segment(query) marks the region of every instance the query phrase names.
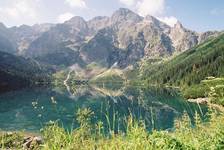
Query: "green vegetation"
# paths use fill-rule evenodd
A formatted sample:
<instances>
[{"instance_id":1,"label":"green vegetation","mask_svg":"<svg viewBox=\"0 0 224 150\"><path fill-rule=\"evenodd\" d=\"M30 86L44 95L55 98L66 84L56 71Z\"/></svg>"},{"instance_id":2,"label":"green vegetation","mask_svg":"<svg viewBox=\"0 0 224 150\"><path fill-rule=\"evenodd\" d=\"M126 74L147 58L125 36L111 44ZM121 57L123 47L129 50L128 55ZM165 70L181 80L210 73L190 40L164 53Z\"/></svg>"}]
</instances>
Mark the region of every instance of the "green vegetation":
<instances>
[{"instance_id":1,"label":"green vegetation","mask_svg":"<svg viewBox=\"0 0 224 150\"><path fill-rule=\"evenodd\" d=\"M208 84L211 83L209 84L213 83L214 84L210 89L209 96L211 100L212 103L214 103L224 106L224 78L220 78L222 79L213 79L215 80L211 82L207 82Z\"/></svg>"},{"instance_id":2,"label":"green vegetation","mask_svg":"<svg viewBox=\"0 0 224 150\"><path fill-rule=\"evenodd\" d=\"M0 52L0 92L3 92L11 90L20 89L31 85L42 84L47 84L50 82L50 78L51 74L54 70L50 67L39 63L32 59L24 58L19 56L15 56L11 54L3 52Z\"/></svg>"},{"instance_id":3,"label":"green vegetation","mask_svg":"<svg viewBox=\"0 0 224 150\"><path fill-rule=\"evenodd\" d=\"M10 148L19 149L23 148L20 146L22 145L23 137L21 133L0 133L0 149L5 149Z\"/></svg>"},{"instance_id":4,"label":"green vegetation","mask_svg":"<svg viewBox=\"0 0 224 150\"><path fill-rule=\"evenodd\" d=\"M219 36L211 39L183 53L169 60L156 62L156 63L148 65L148 68L145 64L144 67L140 68L142 79L146 81L149 84L167 85L172 86L176 86L180 87L184 97L187 98L193 98L212 97L208 93L212 92L211 91L210 87L212 87L213 93L217 93L215 97L211 98L211 102L214 103L224 105L223 98L223 88L224 83L223 78L219 78L224 76L224 34Z\"/></svg>"},{"instance_id":5,"label":"green vegetation","mask_svg":"<svg viewBox=\"0 0 224 150\"><path fill-rule=\"evenodd\" d=\"M104 67L100 64L95 62L94 62L91 63L86 66L87 71L88 70L90 70L102 68Z\"/></svg>"},{"instance_id":6,"label":"green vegetation","mask_svg":"<svg viewBox=\"0 0 224 150\"><path fill-rule=\"evenodd\" d=\"M92 80L91 78L91 82L96 83L98 82L103 83L123 83L125 81L125 77L122 71L123 70L115 69L109 69L93 78Z\"/></svg>"},{"instance_id":7,"label":"green vegetation","mask_svg":"<svg viewBox=\"0 0 224 150\"><path fill-rule=\"evenodd\" d=\"M60 71L52 75L52 85L59 90L64 92L69 90L67 89L68 87L65 86L65 81L67 81L67 85L68 85L70 89L69 89L71 91L68 91L72 93L76 91L76 83L74 82L74 78L75 80L77 76L74 71L69 72L68 70L63 70L61 71ZM69 74L69 78L67 78L68 76Z\"/></svg>"},{"instance_id":8,"label":"green vegetation","mask_svg":"<svg viewBox=\"0 0 224 150\"><path fill-rule=\"evenodd\" d=\"M218 77L224 76L224 33L218 37L210 40L191 49L185 52L170 60L155 64L148 67L144 67L143 70L142 79L146 80L150 83L153 82L159 84L165 84L179 86L183 88L198 84L207 77L211 76Z\"/></svg>"},{"instance_id":9,"label":"green vegetation","mask_svg":"<svg viewBox=\"0 0 224 150\"><path fill-rule=\"evenodd\" d=\"M68 72L69 71L58 71L60 72L56 72L56 73L52 75L53 80L53 84L58 87L59 86L60 87L65 85L63 84L65 79L66 79Z\"/></svg>"},{"instance_id":10,"label":"green vegetation","mask_svg":"<svg viewBox=\"0 0 224 150\"><path fill-rule=\"evenodd\" d=\"M132 116L126 117L124 130L115 131L109 127L109 132L105 132L105 128L102 121L95 124L91 123L95 113L89 109L78 110L76 117L80 127L69 131L59 126L59 122L51 122L42 129L41 133L44 140L43 144L32 143L28 149L60 150L58 149L77 149L81 150L92 149L115 149L134 150L153 149L164 150L175 149L179 150L186 149L197 150L202 149L224 149L224 115L222 111L217 113L213 110L207 114L209 119L207 120L201 120L200 116L196 113L194 119L190 119L186 112L181 118L174 121L174 129L167 131L147 130L146 125L143 121L136 121ZM212 39L185 52L172 59L164 61L159 59L144 61L138 64L140 68L130 68L124 71L117 69L109 69L93 78L91 82L111 83L124 82L128 79L137 79L140 71L141 78L148 83L152 83L175 86L180 86L183 92L184 97L188 98L209 97L210 102L224 106L224 34L216 38ZM21 133L0 133L0 149L24 149L24 135ZM55 86L64 86L63 83L68 75L68 71L62 71L53 75ZM99 66L96 62L87 66L87 70L91 71ZM72 84L72 80L76 77L75 73L71 72L71 76L68 82Z\"/></svg>"},{"instance_id":11,"label":"green vegetation","mask_svg":"<svg viewBox=\"0 0 224 150\"><path fill-rule=\"evenodd\" d=\"M195 85L191 86L190 87L183 90L183 96L186 98L193 98L204 97L208 97L212 95L208 93L212 92L211 91L211 88L214 88L213 92L215 90L218 95L216 96L221 99L223 97L221 93L223 92L221 88L224 83L224 78L213 78L211 77L201 81L200 84Z\"/></svg>"},{"instance_id":12,"label":"green vegetation","mask_svg":"<svg viewBox=\"0 0 224 150\"><path fill-rule=\"evenodd\" d=\"M127 118L126 132L119 131L115 134L112 129L111 132L105 135L102 123L101 121L95 125L91 125L91 119L94 114L90 109L83 109L81 112L80 109L77 113L78 117L77 119L80 123L80 127L76 129L69 132L62 128L55 122L50 123L42 130L42 134L45 142L41 145L36 145L32 143L30 149L58 150L65 149L77 149L81 150L94 149L107 149L140 150L149 149L168 150L175 149L179 150L186 149L198 149L202 150L211 149L224 149L224 125L223 127L224 119L224 114L222 113L217 114L213 110L209 114L209 121L203 122L200 118L196 112L193 122L186 113L181 118L176 120L174 123L175 126L173 131L158 131L154 130L151 132L147 132L144 122L137 122L131 117ZM21 143L23 142L21 134L16 133L14 134L0 134L0 148L5 148L22 149Z\"/></svg>"}]
</instances>

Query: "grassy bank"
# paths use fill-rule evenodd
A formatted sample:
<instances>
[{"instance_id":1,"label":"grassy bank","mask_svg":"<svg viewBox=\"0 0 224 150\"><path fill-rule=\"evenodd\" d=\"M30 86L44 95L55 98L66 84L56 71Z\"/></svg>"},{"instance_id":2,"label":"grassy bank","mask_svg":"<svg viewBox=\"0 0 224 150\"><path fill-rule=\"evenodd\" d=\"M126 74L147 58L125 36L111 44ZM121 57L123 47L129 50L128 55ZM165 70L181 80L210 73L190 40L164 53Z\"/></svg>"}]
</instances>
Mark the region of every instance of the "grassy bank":
<instances>
[{"instance_id":1,"label":"grassy bank","mask_svg":"<svg viewBox=\"0 0 224 150\"><path fill-rule=\"evenodd\" d=\"M116 150L120 149L127 150L140 150L147 149L151 150L158 149L156 150L181 149L224 149L224 114L217 114L213 112L208 114L209 121L204 122L203 123L198 114L195 115L195 118L192 122L186 114L179 119L174 122L174 129L171 131L159 131L153 130L152 132L148 132L145 127L144 122L135 122L130 116L127 120L126 131L122 132L115 133L111 130L110 134L103 134L103 126L101 122L100 122L95 125L91 125L91 117L95 114L87 108L83 110L78 112L79 117L76 119L80 122L80 127L76 129L69 132L58 126L58 124L53 122L47 126L41 131L44 143L39 145L36 143L32 143L30 149L58 150L68 150L72 149L76 150L103 149L108 150L106 149ZM17 133L15 134L5 134L1 133L0 136L0 148L7 149L7 148L16 149L21 149L23 148L21 143L24 139L22 135Z\"/></svg>"},{"instance_id":2,"label":"grassy bank","mask_svg":"<svg viewBox=\"0 0 224 150\"><path fill-rule=\"evenodd\" d=\"M186 88L181 91L183 91L183 95L184 97L189 99L190 98L198 98L209 97L211 102L216 104L223 105L224 107L224 78L215 78L211 77L204 80L202 80L200 84L197 84Z\"/></svg>"}]
</instances>

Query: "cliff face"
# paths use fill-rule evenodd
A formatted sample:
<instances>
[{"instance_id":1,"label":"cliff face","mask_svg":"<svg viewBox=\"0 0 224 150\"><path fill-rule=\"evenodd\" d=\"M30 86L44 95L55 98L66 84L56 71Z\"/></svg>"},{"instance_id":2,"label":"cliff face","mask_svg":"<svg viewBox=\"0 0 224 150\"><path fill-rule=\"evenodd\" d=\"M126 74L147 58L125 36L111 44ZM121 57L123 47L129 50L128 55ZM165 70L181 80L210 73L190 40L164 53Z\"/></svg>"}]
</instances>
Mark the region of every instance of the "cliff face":
<instances>
[{"instance_id":1,"label":"cliff face","mask_svg":"<svg viewBox=\"0 0 224 150\"><path fill-rule=\"evenodd\" d=\"M106 67L110 67L114 64L122 68L132 64L134 64L143 58L149 58L168 57L175 53L180 53L195 46L209 38L209 37L218 35L219 33L215 32L197 33L184 28L182 24L179 22L173 27L169 26L152 16L147 16L144 18L128 9L122 8L113 13L111 17L96 17L86 22L82 17L75 17L61 24L45 24L30 26L25 25L8 29L2 26L1 24L0 29L5 31L0 33L0 43L3 41L0 45L4 46L3 51L13 50L14 53L27 57L30 57L44 63L59 66L59 65L68 66L75 64L84 65L92 63L96 63Z\"/></svg>"}]
</instances>

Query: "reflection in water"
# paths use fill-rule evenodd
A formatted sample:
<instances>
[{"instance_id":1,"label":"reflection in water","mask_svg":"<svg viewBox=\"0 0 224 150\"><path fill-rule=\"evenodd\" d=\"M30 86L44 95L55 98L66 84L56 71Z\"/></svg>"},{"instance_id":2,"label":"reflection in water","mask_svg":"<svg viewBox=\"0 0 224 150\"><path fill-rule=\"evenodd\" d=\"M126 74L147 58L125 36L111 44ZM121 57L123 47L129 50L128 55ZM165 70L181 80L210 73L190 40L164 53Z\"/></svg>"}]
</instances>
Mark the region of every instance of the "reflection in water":
<instances>
[{"instance_id":1,"label":"reflection in water","mask_svg":"<svg viewBox=\"0 0 224 150\"><path fill-rule=\"evenodd\" d=\"M174 119L181 116L186 111L192 118L196 111L203 115L207 111L205 107L202 107L200 112L198 105L188 103L181 98L176 91L170 89L150 88L143 88L139 87L118 85L114 86L110 85L93 85L91 86L80 86L76 88L72 95L71 95L60 89L43 89L39 88L33 89L28 89L12 92L6 94L0 95L0 129L5 130L20 130L22 129L30 131L37 131L51 120L58 120L64 127L69 129L77 127L78 125L75 114L79 108L89 108L95 112L93 123L100 121L102 121L107 129L109 123L114 130L123 129L128 115L132 115L137 120L144 120L149 130L153 128L160 129L167 129L172 128ZM107 121L106 116L111 119Z\"/></svg>"}]
</instances>

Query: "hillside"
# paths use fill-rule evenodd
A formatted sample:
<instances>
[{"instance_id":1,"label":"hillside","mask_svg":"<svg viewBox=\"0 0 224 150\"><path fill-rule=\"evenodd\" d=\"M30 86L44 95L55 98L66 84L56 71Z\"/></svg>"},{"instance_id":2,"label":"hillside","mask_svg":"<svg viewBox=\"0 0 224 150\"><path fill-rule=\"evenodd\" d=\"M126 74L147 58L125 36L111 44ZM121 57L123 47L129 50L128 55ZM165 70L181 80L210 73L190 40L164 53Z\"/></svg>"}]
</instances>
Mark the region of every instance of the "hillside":
<instances>
[{"instance_id":1,"label":"hillside","mask_svg":"<svg viewBox=\"0 0 224 150\"><path fill-rule=\"evenodd\" d=\"M0 92L2 92L10 90L22 88L28 86L37 82L44 82L50 80L49 76L51 72L53 70L45 66L44 66L33 60L24 58L23 57L15 56L11 54L3 52L0 52Z\"/></svg>"},{"instance_id":2,"label":"hillside","mask_svg":"<svg viewBox=\"0 0 224 150\"><path fill-rule=\"evenodd\" d=\"M181 54L170 60L158 63L155 65L151 65L147 67L143 68L142 78L150 83L153 82L160 84L164 84L175 85L183 87L188 87L193 85L198 84L205 78L210 76L219 77L224 76L224 33L216 38L212 38L205 42Z\"/></svg>"},{"instance_id":3,"label":"hillside","mask_svg":"<svg viewBox=\"0 0 224 150\"><path fill-rule=\"evenodd\" d=\"M142 78L164 84L169 83L179 85L189 86L195 83L199 83L202 79L208 75L216 76L222 73L218 70L214 71L216 69L213 65L221 64L222 58L216 59L216 52L213 52L214 60L208 56L202 56L206 58L201 58L201 63L198 59L200 50L206 48L208 51L213 48L209 46L216 42L211 40L210 45L202 44L201 47L197 45L210 38L216 37L221 34L218 32L210 32L198 33L185 28L179 21L175 26L170 26L150 15L143 17L132 11L126 8L120 8L110 16L106 17L96 17L87 21L81 17L76 16L63 23L57 24L37 24L32 26L24 25L8 28L0 23L0 51L22 56L28 58L19 63L12 61L12 65L17 66L12 69L22 77L26 71L34 70L35 73L39 72L38 67L39 63L52 66L60 70L67 70L71 68L80 77L87 79L91 79L104 72L103 77L110 76L106 70L116 65L117 69L123 71L125 74L133 79L137 79L135 68L144 60L152 65L145 65L140 70L143 74ZM163 63L159 65L154 65L153 61L168 59L181 53L183 53L171 61L165 61L166 66L163 67ZM10 64L5 66L4 72L8 69L11 71ZM8 59L1 59L2 64L7 63ZM194 75L195 71L200 74L200 78ZM213 70L204 68L204 66L210 66ZM36 77L31 73L27 78ZM91 68L91 64L95 64L95 68ZM33 64L37 68L31 69ZM213 63L207 65L208 61ZM26 65L27 70L23 70ZM190 72L193 67L194 72ZM192 50L185 52L188 49ZM109 72L114 75L114 72ZM128 69L133 67L135 69Z\"/></svg>"},{"instance_id":4,"label":"hillside","mask_svg":"<svg viewBox=\"0 0 224 150\"><path fill-rule=\"evenodd\" d=\"M12 33L5 25L0 22L0 51L11 53L16 53L16 44L14 39L12 35Z\"/></svg>"}]
</instances>

